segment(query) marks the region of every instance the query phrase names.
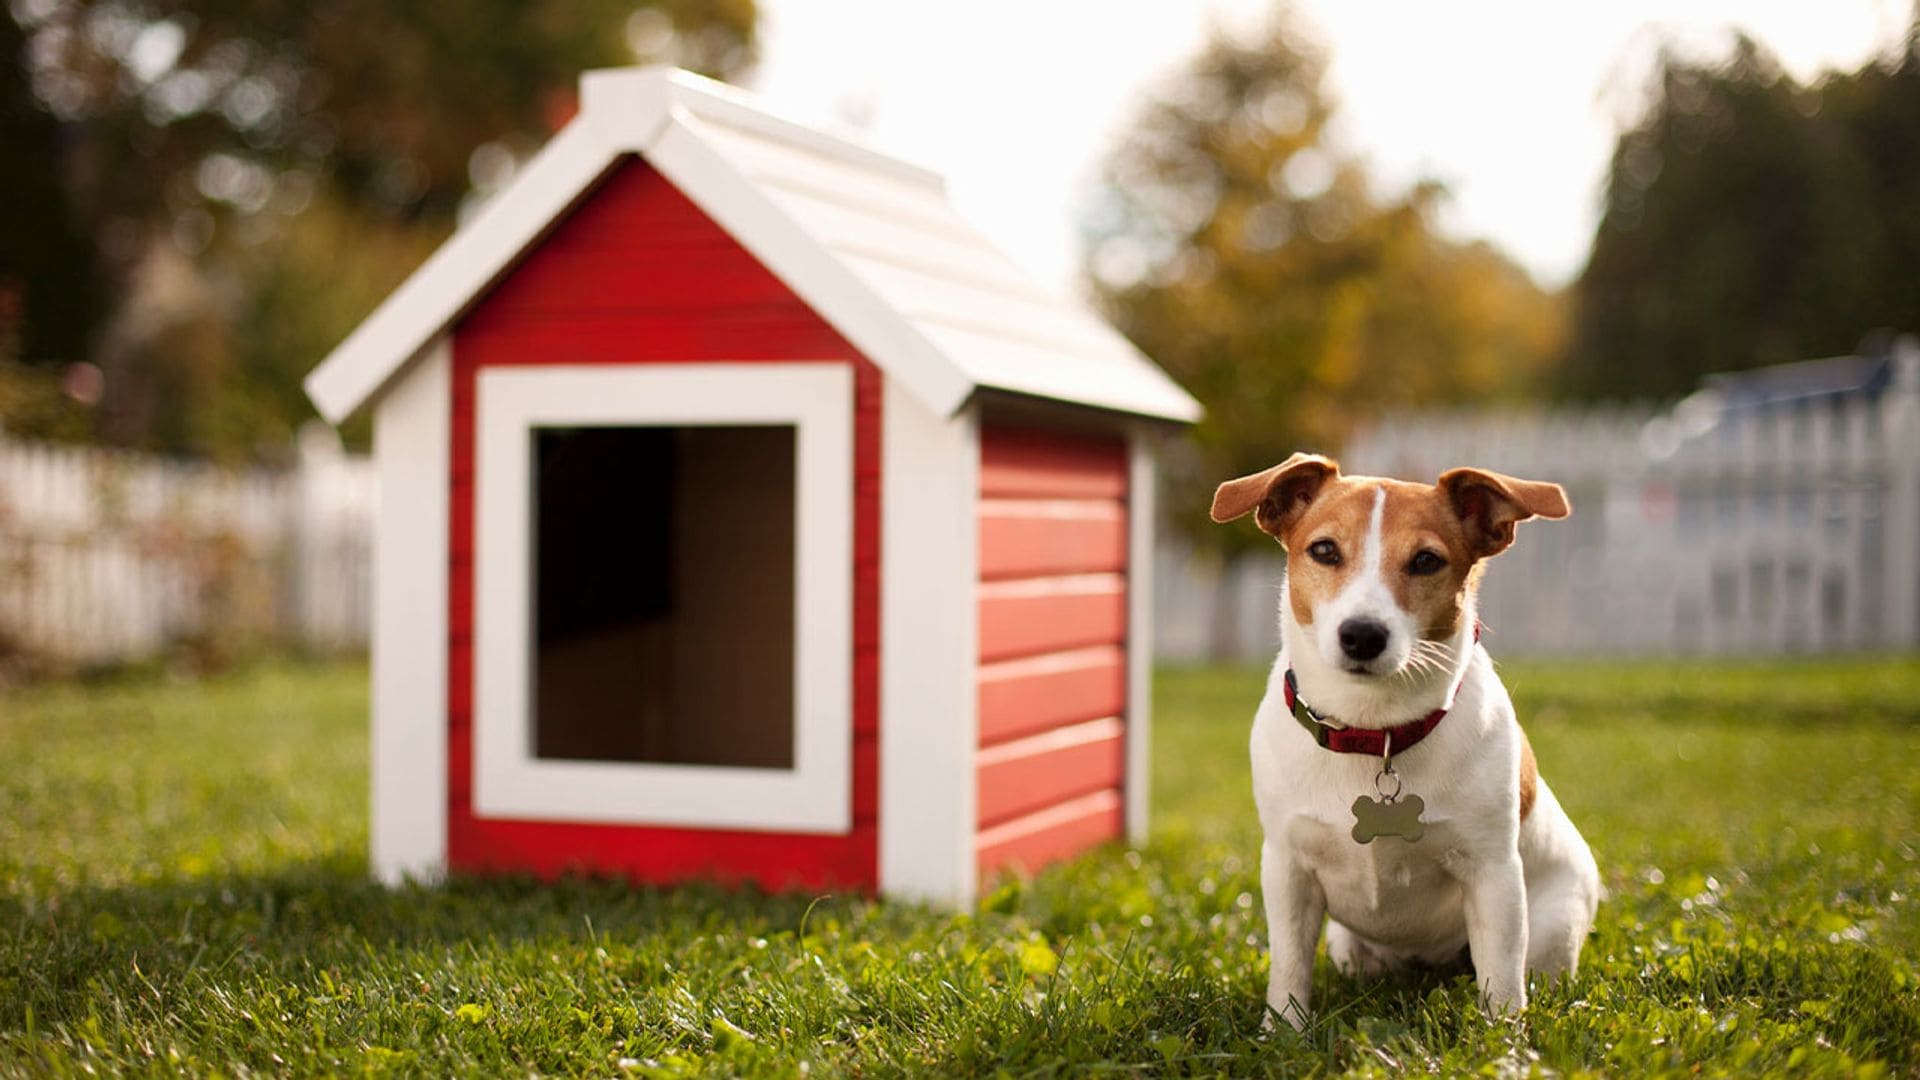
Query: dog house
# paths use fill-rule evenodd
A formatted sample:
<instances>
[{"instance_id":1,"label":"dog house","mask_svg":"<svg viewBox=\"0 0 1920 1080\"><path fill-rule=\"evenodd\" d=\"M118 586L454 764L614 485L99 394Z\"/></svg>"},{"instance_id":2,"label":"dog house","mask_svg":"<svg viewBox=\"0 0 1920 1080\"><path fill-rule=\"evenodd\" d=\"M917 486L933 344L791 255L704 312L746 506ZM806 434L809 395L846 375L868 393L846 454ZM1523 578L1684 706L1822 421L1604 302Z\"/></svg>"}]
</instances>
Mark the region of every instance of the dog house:
<instances>
[{"instance_id":1,"label":"dog house","mask_svg":"<svg viewBox=\"0 0 1920 1080\"><path fill-rule=\"evenodd\" d=\"M460 872L603 873L656 882L699 877L785 887L845 887L964 904L984 877L1020 863L1031 867L1145 827L1153 464L1155 430L1196 417L1196 403L1109 327L1033 284L956 216L936 175L770 113L747 95L683 72L654 68L587 73L578 115L309 376L309 396L332 422L370 407L379 480L373 673L372 863L385 880Z\"/></svg>"}]
</instances>

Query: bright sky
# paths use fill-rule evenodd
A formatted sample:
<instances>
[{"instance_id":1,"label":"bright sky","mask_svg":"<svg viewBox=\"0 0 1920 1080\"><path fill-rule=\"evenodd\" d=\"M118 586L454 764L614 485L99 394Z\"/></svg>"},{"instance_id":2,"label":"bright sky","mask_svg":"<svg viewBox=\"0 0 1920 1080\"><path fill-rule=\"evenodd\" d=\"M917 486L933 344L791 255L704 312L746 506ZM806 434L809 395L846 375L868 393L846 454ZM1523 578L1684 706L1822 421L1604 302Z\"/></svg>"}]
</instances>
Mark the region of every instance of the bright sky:
<instances>
[{"instance_id":1,"label":"bright sky","mask_svg":"<svg viewBox=\"0 0 1920 1080\"><path fill-rule=\"evenodd\" d=\"M1570 280L1585 262L1617 121L1631 115L1654 45L1670 38L1702 50L1719 50L1736 24L1763 42L1803 79L1827 67L1851 67L1902 35L1910 0L1584 0L1579 4L1518 0L1300 0L1296 8L1333 54L1329 83L1340 105L1339 138L1368 159L1384 189L1397 190L1422 175L1445 180L1454 194L1445 222L1456 235L1489 237L1551 286ZM802 117L859 123L873 144L944 172L962 212L1032 273L1063 288L1075 281L1079 256L1076 223L1099 162L1152 84L1197 50L1212 22L1240 25L1268 11L1268 0L761 0L762 62L746 83Z\"/></svg>"}]
</instances>

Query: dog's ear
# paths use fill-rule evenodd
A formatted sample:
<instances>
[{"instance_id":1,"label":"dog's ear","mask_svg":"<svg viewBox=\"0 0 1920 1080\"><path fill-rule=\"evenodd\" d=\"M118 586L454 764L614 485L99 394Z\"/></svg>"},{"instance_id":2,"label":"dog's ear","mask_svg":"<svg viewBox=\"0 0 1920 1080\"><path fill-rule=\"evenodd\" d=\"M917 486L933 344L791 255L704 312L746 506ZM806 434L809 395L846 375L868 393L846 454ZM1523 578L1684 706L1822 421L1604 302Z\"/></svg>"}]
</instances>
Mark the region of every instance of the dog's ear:
<instances>
[{"instance_id":1,"label":"dog's ear","mask_svg":"<svg viewBox=\"0 0 1920 1080\"><path fill-rule=\"evenodd\" d=\"M1225 523L1254 510L1257 527L1285 543L1285 535L1326 484L1340 474L1336 461L1318 455L1297 452L1283 462L1258 473L1225 482L1216 489L1210 513L1212 521Z\"/></svg>"},{"instance_id":2,"label":"dog's ear","mask_svg":"<svg viewBox=\"0 0 1920 1080\"><path fill-rule=\"evenodd\" d=\"M1550 519L1565 518L1572 511L1565 493L1559 484L1519 479L1490 471L1468 468L1456 468L1443 473L1436 484L1464 528L1475 557L1485 557L1500 553L1513 543L1515 523L1537 516Z\"/></svg>"}]
</instances>

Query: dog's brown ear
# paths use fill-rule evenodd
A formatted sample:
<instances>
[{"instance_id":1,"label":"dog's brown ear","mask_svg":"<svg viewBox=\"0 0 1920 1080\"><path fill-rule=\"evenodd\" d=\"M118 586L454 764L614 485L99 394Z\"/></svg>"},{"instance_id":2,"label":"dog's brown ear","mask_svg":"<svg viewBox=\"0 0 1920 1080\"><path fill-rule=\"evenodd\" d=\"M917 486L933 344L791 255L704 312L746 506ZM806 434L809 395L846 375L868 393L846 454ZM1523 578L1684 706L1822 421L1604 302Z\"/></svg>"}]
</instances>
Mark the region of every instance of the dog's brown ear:
<instances>
[{"instance_id":1,"label":"dog's brown ear","mask_svg":"<svg viewBox=\"0 0 1920 1080\"><path fill-rule=\"evenodd\" d=\"M1225 482L1217 488L1210 512L1213 521L1225 523L1253 511L1259 528L1284 542L1286 533L1329 480L1339 476L1339 466L1334 460L1298 451L1283 462L1258 473Z\"/></svg>"},{"instance_id":2,"label":"dog's brown ear","mask_svg":"<svg viewBox=\"0 0 1920 1080\"><path fill-rule=\"evenodd\" d=\"M1442 474L1436 484L1465 528L1468 540L1477 558L1498 554L1513 543L1515 523L1537 516L1552 519L1566 518L1572 510L1563 488L1555 483L1524 480L1489 471L1469 468L1456 468Z\"/></svg>"}]
</instances>

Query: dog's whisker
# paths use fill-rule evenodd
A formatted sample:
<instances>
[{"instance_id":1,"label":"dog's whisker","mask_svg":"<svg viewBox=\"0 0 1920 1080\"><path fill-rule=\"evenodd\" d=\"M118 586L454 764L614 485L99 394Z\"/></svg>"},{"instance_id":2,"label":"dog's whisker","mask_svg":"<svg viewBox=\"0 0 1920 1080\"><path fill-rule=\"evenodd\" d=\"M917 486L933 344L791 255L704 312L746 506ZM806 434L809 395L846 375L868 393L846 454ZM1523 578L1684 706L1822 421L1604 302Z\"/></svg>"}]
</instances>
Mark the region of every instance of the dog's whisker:
<instances>
[{"instance_id":1,"label":"dog's whisker","mask_svg":"<svg viewBox=\"0 0 1920 1080\"><path fill-rule=\"evenodd\" d=\"M1409 682L1448 671L1455 667L1459 656L1458 650L1448 642L1440 640L1420 639L1415 641L1404 664L1393 676L1397 680Z\"/></svg>"},{"instance_id":2,"label":"dog's whisker","mask_svg":"<svg viewBox=\"0 0 1920 1080\"><path fill-rule=\"evenodd\" d=\"M1447 665L1440 659L1430 654L1417 650L1412 653L1402 668L1395 676L1408 681L1418 677L1439 673L1445 670Z\"/></svg>"}]
</instances>

